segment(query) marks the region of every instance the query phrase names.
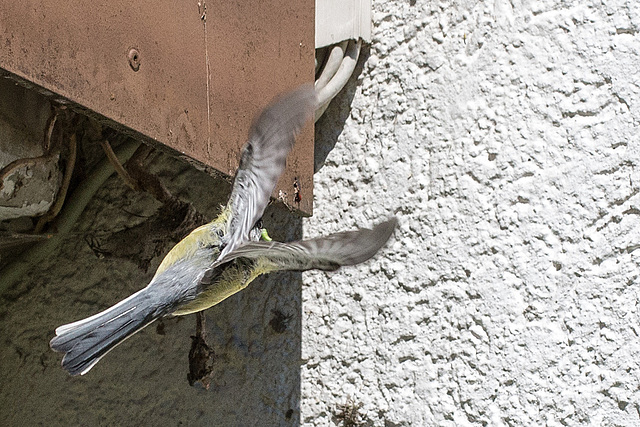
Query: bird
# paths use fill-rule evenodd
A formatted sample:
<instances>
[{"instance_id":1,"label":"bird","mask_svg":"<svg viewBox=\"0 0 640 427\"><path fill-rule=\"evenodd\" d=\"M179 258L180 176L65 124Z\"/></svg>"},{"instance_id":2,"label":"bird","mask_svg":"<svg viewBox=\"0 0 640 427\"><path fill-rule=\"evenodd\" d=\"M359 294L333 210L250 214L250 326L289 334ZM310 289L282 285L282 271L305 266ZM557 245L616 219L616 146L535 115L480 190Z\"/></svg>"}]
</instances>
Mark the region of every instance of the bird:
<instances>
[{"instance_id":1,"label":"bird","mask_svg":"<svg viewBox=\"0 0 640 427\"><path fill-rule=\"evenodd\" d=\"M278 97L255 118L250 128L248 140L243 149L228 202L213 221L195 229L168 252L147 286L109 308L90 317L58 327L50 343L51 350L64 353L61 365L71 375L83 375L90 371L101 358L123 341L161 317L186 315L204 310L217 304L246 287L258 276L278 270L304 271L314 269L329 271L363 262L374 256L390 238L398 223L394 216L369 229L363 228L312 239L284 243L271 240L262 227L261 218L276 184L286 165L286 158L303 126L313 114L317 103L313 85L306 84Z\"/></svg>"}]
</instances>

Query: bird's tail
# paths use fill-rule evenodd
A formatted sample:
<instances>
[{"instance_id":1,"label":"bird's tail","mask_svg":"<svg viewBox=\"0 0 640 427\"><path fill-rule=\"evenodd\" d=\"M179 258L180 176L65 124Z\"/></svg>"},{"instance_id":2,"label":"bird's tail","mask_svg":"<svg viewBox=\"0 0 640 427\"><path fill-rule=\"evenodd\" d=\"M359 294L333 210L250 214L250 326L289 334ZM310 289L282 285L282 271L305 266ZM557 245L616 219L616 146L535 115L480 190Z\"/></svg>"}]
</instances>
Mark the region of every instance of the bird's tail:
<instances>
[{"instance_id":1,"label":"bird's tail","mask_svg":"<svg viewBox=\"0 0 640 427\"><path fill-rule=\"evenodd\" d=\"M100 313L79 321L58 327L55 331L56 335L50 342L50 347L55 351L65 353L61 365L72 375L84 375L106 354L120 343L164 314L157 309L157 305L151 303L148 289L145 288L106 310Z\"/></svg>"}]
</instances>

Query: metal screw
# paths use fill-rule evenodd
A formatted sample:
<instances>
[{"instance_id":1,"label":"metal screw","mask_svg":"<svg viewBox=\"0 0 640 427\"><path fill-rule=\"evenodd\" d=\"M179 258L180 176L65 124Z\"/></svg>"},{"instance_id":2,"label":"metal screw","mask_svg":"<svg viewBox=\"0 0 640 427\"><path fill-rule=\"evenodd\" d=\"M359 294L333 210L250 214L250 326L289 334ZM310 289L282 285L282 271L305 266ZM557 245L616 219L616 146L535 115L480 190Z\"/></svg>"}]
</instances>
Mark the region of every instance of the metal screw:
<instances>
[{"instance_id":1,"label":"metal screw","mask_svg":"<svg viewBox=\"0 0 640 427\"><path fill-rule=\"evenodd\" d=\"M133 48L129 50L128 54L128 58L129 64L134 72L138 71L140 67L140 54L138 50L134 48Z\"/></svg>"}]
</instances>

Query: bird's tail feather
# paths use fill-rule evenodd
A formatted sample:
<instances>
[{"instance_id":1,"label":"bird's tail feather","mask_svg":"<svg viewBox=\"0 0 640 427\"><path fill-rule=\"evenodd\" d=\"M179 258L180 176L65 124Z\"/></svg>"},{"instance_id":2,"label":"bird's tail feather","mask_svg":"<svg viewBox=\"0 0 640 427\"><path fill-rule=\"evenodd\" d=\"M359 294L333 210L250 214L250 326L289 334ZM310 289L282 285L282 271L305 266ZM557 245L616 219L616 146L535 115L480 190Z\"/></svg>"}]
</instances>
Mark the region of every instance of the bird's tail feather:
<instances>
[{"instance_id":1,"label":"bird's tail feather","mask_svg":"<svg viewBox=\"0 0 640 427\"><path fill-rule=\"evenodd\" d=\"M72 375L84 375L107 353L127 338L134 334L162 315L150 301L147 289L145 288L106 310L100 313L79 321L58 327L56 331L56 335L49 344L54 351L65 353L61 365Z\"/></svg>"}]
</instances>

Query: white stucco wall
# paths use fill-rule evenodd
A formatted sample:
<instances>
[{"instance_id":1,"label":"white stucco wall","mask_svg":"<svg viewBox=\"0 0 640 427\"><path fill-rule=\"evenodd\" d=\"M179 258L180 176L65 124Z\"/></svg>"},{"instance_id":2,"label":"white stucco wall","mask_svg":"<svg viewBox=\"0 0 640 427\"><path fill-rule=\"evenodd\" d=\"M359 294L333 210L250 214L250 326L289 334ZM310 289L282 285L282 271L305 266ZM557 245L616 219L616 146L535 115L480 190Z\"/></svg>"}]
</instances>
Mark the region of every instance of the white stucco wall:
<instances>
[{"instance_id":1,"label":"white stucco wall","mask_svg":"<svg viewBox=\"0 0 640 427\"><path fill-rule=\"evenodd\" d=\"M333 273L306 273L303 286L302 424L324 426L335 422L336 407L349 399L362 405L363 420L373 426L425 426L640 425L640 330L639 321L640 191L638 124L640 120L640 2L631 0L583 1L477 1L375 0L372 51L357 82L346 89L354 96L343 96L318 126L339 126L337 117L350 109L344 128L315 179L315 214L304 222L305 237L367 225L396 214L402 223L393 241L380 256L367 264Z\"/></svg>"}]
</instances>

